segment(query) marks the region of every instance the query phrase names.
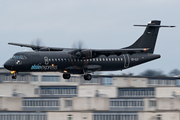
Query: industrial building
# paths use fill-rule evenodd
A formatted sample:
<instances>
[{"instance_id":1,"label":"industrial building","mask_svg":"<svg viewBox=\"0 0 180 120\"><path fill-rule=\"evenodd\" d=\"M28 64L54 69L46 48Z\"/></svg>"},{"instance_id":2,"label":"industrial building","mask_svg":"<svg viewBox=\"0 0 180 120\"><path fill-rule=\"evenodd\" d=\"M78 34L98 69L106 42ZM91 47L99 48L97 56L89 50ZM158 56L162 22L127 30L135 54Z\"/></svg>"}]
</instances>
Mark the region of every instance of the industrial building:
<instances>
[{"instance_id":1,"label":"industrial building","mask_svg":"<svg viewBox=\"0 0 180 120\"><path fill-rule=\"evenodd\" d=\"M0 120L171 120L180 120L180 77L152 77L130 76L121 76L99 75L94 75L91 81L85 81L83 77L74 75L68 80L63 79L62 74L58 72L52 72L42 73L38 72L26 73L22 73L18 74L17 79L12 79L11 76L10 71L5 70L4 68L0 68Z\"/></svg>"}]
</instances>

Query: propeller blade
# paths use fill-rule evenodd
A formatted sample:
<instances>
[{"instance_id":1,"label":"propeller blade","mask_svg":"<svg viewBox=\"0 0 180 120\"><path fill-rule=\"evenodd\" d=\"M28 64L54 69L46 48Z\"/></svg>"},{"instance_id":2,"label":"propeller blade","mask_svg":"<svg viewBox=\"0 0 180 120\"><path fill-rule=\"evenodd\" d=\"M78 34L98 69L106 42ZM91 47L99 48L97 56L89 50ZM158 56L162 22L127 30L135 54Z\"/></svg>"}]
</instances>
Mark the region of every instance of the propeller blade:
<instances>
[{"instance_id":1,"label":"propeller blade","mask_svg":"<svg viewBox=\"0 0 180 120\"><path fill-rule=\"evenodd\" d=\"M42 40L39 38L36 39L31 42L31 45L37 46L36 47L35 49L31 48L34 49L32 50L39 51L41 47L39 46L42 46Z\"/></svg>"},{"instance_id":2,"label":"propeller blade","mask_svg":"<svg viewBox=\"0 0 180 120\"><path fill-rule=\"evenodd\" d=\"M69 53L79 59L82 57L82 53L81 53L84 48L84 44L83 41L79 40L77 41L75 41L72 46L74 49L75 47L75 50Z\"/></svg>"}]
</instances>

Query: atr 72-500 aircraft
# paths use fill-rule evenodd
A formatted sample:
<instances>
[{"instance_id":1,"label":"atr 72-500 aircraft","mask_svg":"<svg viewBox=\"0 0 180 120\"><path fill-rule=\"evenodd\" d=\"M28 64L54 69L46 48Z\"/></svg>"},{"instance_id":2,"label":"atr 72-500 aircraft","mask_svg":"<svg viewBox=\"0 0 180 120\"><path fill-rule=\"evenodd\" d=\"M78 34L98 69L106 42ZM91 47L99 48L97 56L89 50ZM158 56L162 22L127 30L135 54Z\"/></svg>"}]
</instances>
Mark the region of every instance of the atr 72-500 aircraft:
<instances>
[{"instance_id":1,"label":"atr 72-500 aircraft","mask_svg":"<svg viewBox=\"0 0 180 120\"><path fill-rule=\"evenodd\" d=\"M145 25L134 25L137 26L147 27L146 28L143 34L135 43L130 46L120 49L87 49L59 48L39 46L33 45L13 43L7 43L13 45L24 47L28 47L32 48L35 52L19 52L14 54L13 57L8 60L4 65L5 68L11 71L12 77L14 79L18 78L15 76L20 72L48 72L52 71L53 72L57 71L63 73L63 78L68 80L71 76L71 74L83 74L85 80L91 80L92 77L90 73L97 71L110 71L121 70L129 68L149 61L160 58L160 54L153 54L159 29L161 27L176 27L174 26L166 26L160 25L161 21L154 20Z\"/></svg>"}]
</instances>

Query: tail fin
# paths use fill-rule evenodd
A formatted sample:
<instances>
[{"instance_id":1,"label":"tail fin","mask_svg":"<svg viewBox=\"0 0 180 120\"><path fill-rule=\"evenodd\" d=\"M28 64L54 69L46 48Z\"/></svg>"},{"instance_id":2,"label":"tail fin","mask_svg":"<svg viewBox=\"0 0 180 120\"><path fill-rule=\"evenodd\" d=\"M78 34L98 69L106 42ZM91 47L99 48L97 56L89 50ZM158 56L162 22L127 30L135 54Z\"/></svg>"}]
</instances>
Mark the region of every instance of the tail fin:
<instances>
[{"instance_id":1,"label":"tail fin","mask_svg":"<svg viewBox=\"0 0 180 120\"><path fill-rule=\"evenodd\" d=\"M146 27L146 28L143 34L135 43L128 47L127 47L123 49L132 48L149 48L151 49L145 52L147 53L153 53L154 51L155 46L157 37L158 36L158 32L160 27L176 27L174 26L162 26L160 25L161 21L157 20L154 20L150 22L146 25L133 25L136 26Z\"/></svg>"}]
</instances>

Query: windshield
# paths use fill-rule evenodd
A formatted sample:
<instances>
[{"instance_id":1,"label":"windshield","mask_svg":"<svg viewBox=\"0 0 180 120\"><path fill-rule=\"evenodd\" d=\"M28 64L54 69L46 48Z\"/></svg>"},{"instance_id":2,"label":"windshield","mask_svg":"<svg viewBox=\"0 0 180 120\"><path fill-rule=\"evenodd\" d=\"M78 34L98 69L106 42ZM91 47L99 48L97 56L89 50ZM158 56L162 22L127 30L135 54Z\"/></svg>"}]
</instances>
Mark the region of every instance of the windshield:
<instances>
[{"instance_id":1,"label":"windshield","mask_svg":"<svg viewBox=\"0 0 180 120\"><path fill-rule=\"evenodd\" d=\"M26 59L28 58L24 55L15 55L11 58L14 59L23 59L21 60Z\"/></svg>"}]
</instances>

